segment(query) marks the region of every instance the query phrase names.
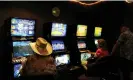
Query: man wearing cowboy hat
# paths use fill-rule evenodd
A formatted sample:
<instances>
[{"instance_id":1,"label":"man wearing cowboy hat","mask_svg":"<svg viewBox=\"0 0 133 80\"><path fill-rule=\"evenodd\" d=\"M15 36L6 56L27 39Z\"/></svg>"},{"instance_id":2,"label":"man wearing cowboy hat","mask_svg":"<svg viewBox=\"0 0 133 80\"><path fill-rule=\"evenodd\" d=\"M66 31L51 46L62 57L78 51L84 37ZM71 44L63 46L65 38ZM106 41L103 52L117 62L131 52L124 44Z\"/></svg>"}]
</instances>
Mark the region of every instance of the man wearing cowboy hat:
<instances>
[{"instance_id":1,"label":"man wearing cowboy hat","mask_svg":"<svg viewBox=\"0 0 133 80\"><path fill-rule=\"evenodd\" d=\"M21 76L31 76L46 75L52 75L56 74L56 64L55 66L53 57L50 56L51 53L52 55L52 46L44 39L40 37L35 41L37 42L31 43L30 44L30 45L35 54L31 56L28 57L27 60L23 65L22 71L21 72Z\"/></svg>"}]
</instances>

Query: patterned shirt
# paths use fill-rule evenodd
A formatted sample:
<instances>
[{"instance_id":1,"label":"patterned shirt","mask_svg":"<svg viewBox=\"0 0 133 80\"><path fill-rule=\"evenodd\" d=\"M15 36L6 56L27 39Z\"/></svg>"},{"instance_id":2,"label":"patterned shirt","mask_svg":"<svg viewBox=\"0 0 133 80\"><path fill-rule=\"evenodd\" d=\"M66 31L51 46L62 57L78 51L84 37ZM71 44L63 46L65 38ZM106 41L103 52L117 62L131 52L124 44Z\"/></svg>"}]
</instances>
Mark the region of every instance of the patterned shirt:
<instances>
[{"instance_id":1,"label":"patterned shirt","mask_svg":"<svg viewBox=\"0 0 133 80\"><path fill-rule=\"evenodd\" d=\"M55 75L56 73L56 65L54 63L54 59L50 56L42 56L35 54L33 55L28 57L27 60L27 61L23 67L21 75L23 76L27 76L42 75Z\"/></svg>"},{"instance_id":2,"label":"patterned shirt","mask_svg":"<svg viewBox=\"0 0 133 80\"><path fill-rule=\"evenodd\" d=\"M129 60L132 60L133 62L133 33L130 31L128 30L122 33L121 34L119 37L118 41L117 41L120 46L120 56L125 58Z\"/></svg>"}]
</instances>

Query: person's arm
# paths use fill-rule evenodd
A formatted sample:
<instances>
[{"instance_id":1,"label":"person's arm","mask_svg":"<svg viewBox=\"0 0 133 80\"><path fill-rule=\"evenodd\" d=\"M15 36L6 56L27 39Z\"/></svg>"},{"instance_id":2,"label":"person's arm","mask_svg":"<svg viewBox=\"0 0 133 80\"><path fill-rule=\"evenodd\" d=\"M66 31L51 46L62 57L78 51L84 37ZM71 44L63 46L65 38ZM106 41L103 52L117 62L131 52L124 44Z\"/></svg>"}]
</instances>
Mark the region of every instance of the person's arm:
<instances>
[{"instance_id":1,"label":"person's arm","mask_svg":"<svg viewBox=\"0 0 133 80\"><path fill-rule=\"evenodd\" d=\"M110 55L115 55L115 52L119 49L120 45L117 41L112 50L112 54Z\"/></svg>"},{"instance_id":2,"label":"person's arm","mask_svg":"<svg viewBox=\"0 0 133 80\"><path fill-rule=\"evenodd\" d=\"M51 69L56 71L55 59L54 58L50 56L49 61L50 59L50 64L52 65Z\"/></svg>"},{"instance_id":3,"label":"person's arm","mask_svg":"<svg viewBox=\"0 0 133 80\"><path fill-rule=\"evenodd\" d=\"M25 65L26 65L27 60L28 59L24 57L22 63L21 61L22 66L20 70L20 75L22 72L22 70Z\"/></svg>"},{"instance_id":4,"label":"person's arm","mask_svg":"<svg viewBox=\"0 0 133 80\"><path fill-rule=\"evenodd\" d=\"M91 50L87 50L86 49L87 53L94 55L95 55L95 53L90 51Z\"/></svg>"},{"instance_id":5,"label":"person's arm","mask_svg":"<svg viewBox=\"0 0 133 80\"><path fill-rule=\"evenodd\" d=\"M112 50L112 54L113 56L118 49L119 49L120 45L121 45L125 42L126 38L126 34L124 33L122 33L119 37L117 41Z\"/></svg>"},{"instance_id":6,"label":"person's arm","mask_svg":"<svg viewBox=\"0 0 133 80\"><path fill-rule=\"evenodd\" d=\"M31 57L30 55L26 60L27 61L22 62L22 68L20 72L21 77L22 76L25 76L27 74L28 66L29 68L28 64L30 63Z\"/></svg>"},{"instance_id":7,"label":"person's arm","mask_svg":"<svg viewBox=\"0 0 133 80\"><path fill-rule=\"evenodd\" d=\"M100 57L102 52L101 53L101 49L97 49L95 56L96 57Z\"/></svg>"}]
</instances>

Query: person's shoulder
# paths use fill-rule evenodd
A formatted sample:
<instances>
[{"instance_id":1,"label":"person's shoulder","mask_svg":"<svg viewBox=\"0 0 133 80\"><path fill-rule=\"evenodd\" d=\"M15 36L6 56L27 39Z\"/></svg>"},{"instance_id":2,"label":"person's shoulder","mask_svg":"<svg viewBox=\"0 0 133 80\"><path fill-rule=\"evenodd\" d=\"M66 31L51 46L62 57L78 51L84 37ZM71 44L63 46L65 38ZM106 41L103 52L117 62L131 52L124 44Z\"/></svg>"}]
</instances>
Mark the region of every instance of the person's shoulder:
<instances>
[{"instance_id":1,"label":"person's shoulder","mask_svg":"<svg viewBox=\"0 0 133 80\"><path fill-rule=\"evenodd\" d=\"M49 57L49 59L53 60L55 59L51 56L47 56Z\"/></svg>"},{"instance_id":2,"label":"person's shoulder","mask_svg":"<svg viewBox=\"0 0 133 80\"><path fill-rule=\"evenodd\" d=\"M124 33L123 31L120 35L122 36L126 34L127 34L126 30Z\"/></svg>"},{"instance_id":3,"label":"person's shoulder","mask_svg":"<svg viewBox=\"0 0 133 80\"><path fill-rule=\"evenodd\" d=\"M124 37L126 38L128 36L129 36L133 35L133 33L130 31L126 31L120 34L122 35L119 36Z\"/></svg>"},{"instance_id":4,"label":"person's shoulder","mask_svg":"<svg viewBox=\"0 0 133 80\"><path fill-rule=\"evenodd\" d=\"M121 32L120 37L126 37L126 36L130 34L128 33L130 32L126 31L122 33Z\"/></svg>"},{"instance_id":5,"label":"person's shoulder","mask_svg":"<svg viewBox=\"0 0 133 80\"><path fill-rule=\"evenodd\" d=\"M127 30L128 31L123 32L122 35L130 35L128 34L133 32Z\"/></svg>"},{"instance_id":6,"label":"person's shoulder","mask_svg":"<svg viewBox=\"0 0 133 80\"><path fill-rule=\"evenodd\" d=\"M31 58L35 56L34 54L29 56L26 58Z\"/></svg>"},{"instance_id":7,"label":"person's shoulder","mask_svg":"<svg viewBox=\"0 0 133 80\"><path fill-rule=\"evenodd\" d=\"M96 53L99 52L103 51L100 49L102 48L98 48L96 51Z\"/></svg>"},{"instance_id":8,"label":"person's shoulder","mask_svg":"<svg viewBox=\"0 0 133 80\"><path fill-rule=\"evenodd\" d=\"M101 51L102 49L103 48L98 48L97 51Z\"/></svg>"},{"instance_id":9,"label":"person's shoulder","mask_svg":"<svg viewBox=\"0 0 133 80\"><path fill-rule=\"evenodd\" d=\"M34 54L29 56L28 55L27 60L30 60L36 58L36 56Z\"/></svg>"}]
</instances>

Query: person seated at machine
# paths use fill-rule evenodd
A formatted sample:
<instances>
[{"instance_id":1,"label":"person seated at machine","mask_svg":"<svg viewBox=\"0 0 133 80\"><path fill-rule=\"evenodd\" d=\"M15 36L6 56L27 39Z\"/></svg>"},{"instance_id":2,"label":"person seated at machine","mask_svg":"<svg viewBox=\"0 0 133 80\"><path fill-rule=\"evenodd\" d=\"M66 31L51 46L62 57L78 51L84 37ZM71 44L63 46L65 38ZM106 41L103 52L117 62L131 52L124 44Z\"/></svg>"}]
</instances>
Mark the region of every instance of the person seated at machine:
<instances>
[{"instance_id":1,"label":"person seated at machine","mask_svg":"<svg viewBox=\"0 0 133 80\"><path fill-rule=\"evenodd\" d=\"M40 37L35 41L37 42L31 43L30 44L30 45L35 54L31 56L28 57L26 62L23 64L23 69L22 67L21 74L22 78L25 77L23 78L28 77L38 77L39 75L39 78L43 76L48 76L46 77L50 76L54 76L56 73L56 66L54 62L54 58L50 56L52 52L52 47L49 42L48 42L44 39Z\"/></svg>"},{"instance_id":2,"label":"person seated at machine","mask_svg":"<svg viewBox=\"0 0 133 80\"><path fill-rule=\"evenodd\" d=\"M106 56L110 55L109 54L107 47L107 44L105 40L103 39L99 39L98 42L98 48L96 52L95 56L99 58Z\"/></svg>"},{"instance_id":3,"label":"person seated at machine","mask_svg":"<svg viewBox=\"0 0 133 80\"><path fill-rule=\"evenodd\" d=\"M107 44L105 40L103 39L99 39L98 42L98 50L97 48L96 53L92 52L88 50L86 51L89 53L93 54L94 56L95 59L96 57L96 60L109 55L108 49L107 48ZM82 61L82 65L83 65L85 69L87 69L86 66L90 61L88 60L83 62Z\"/></svg>"},{"instance_id":4,"label":"person seated at machine","mask_svg":"<svg viewBox=\"0 0 133 80\"><path fill-rule=\"evenodd\" d=\"M98 42L98 50L97 48L96 53L90 52L88 49L88 53L94 54L94 59L89 59L85 62L82 64L83 68L85 72L85 74L84 72L85 76L90 77L95 77L93 76L97 77L100 77L102 79L107 79L111 80L115 79L116 80L120 80L116 78L119 78L120 73L119 68L118 62L120 62L114 57L110 56L107 48L107 44L105 40L103 39L99 39Z\"/></svg>"}]
</instances>

